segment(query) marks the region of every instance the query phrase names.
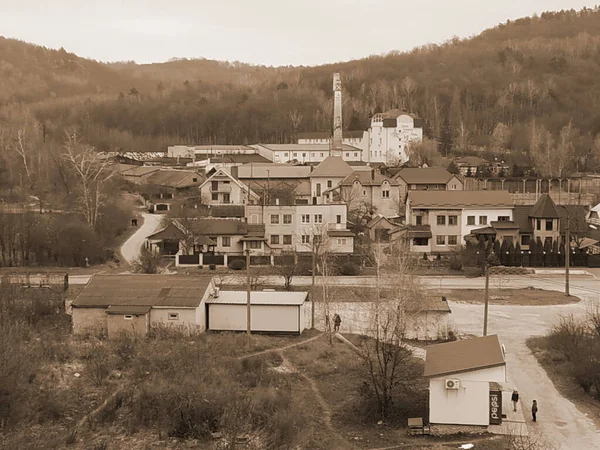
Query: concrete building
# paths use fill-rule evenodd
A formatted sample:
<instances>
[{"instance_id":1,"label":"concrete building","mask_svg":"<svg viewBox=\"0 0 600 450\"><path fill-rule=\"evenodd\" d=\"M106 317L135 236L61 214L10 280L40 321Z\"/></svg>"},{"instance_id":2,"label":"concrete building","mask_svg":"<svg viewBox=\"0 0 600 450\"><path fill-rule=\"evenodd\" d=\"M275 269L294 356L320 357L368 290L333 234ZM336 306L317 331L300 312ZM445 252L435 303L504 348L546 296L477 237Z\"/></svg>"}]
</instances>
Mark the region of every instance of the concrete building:
<instances>
[{"instance_id":1,"label":"concrete building","mask_svg":"<svg viewBox=\"0 0 600 450\"><path fill-rule=\"evenodd\" d=\"M306 329L311 328L311 312L310 305L307 301L307 292L279 292L253 291L250 298L251 306L251 331L255 332L278 333L289 333L300 334ZM207 300L207 329L213 331L247 331L247 291L226 291L220 290L216 295Z\"/></svg>"},{"instance_id":2,"label":"concrete building","mask_svg":"<svg viewBox=\"0 0 600 450\"><path fill-rule=\"evenodd\" d=\"M257 144L251 146L267 156L267 158L275 163L296 163L303 164L308 163L313 164L320 163L331 155L330 144ZM362 161L362 149L344 143L342 146L341 158L347 161L353 161L357 162Z\"/></svg>"},{"instance_id":3,"label":"concrete building","mask_svg":"<svg viewBox=\"0 0 600 450\"><path fill-rule=\"evenodd\" d=\"M485 427L502 424L502 383L506 383L506 364L504 350L497 335L487 336L427 346L424 376L429 377L429 406L430 414L429 421L433 431L434 425L457 425Z\"/></svg>"},{"instance_id":4,"label":"concrete building","mask_svg":"<svg viewBox=\"0 0 600 450\"><path fill-rule=\"evenodd\" d=\"M353 169L341 158L332 156L327 158L322 162L310 173L312 204L321 204L333 199L333 193L341 182L349 175L353 173Z\"/></svg>"},{"instance_id":5,"label":"concrete building","mask_svg":"<svg viewBox=\"0 0 600 450\"><path fill-rule=\"evenodd\" d=\"M303 145L311 145L320 144L329 146L331 139L331 133L326 131L324 132L302 132L297 134L297 143ZM363 138L367 131L343 131L342 143L363 150L362 145L367 140Z\"/></svg>"},{"instance_id":6,"label":"concrete building","mask_svg":"<svg viewBox=\"0 0 600 450\"><path fill-rule=\"evenodd\" d=\"M210 276L198 276L194 277L173 275L149 275L129 274L127 275L95 275L72 303L72 318L73 332L77 334L93 331L102 331L108 334L109 338L117 336L121 332L131 332L143 335L153 326L173 326L198 330L205 330L205 302L214 291L214 285Z\"/></svg>"},{"instance_id":7,"label":"concrete building","mask_svg":"<svg viewBox=\"0 0 600 450\"><path fill-rule=\"evenodd\" d=\"M362 160L370 162L382 162L389 166L397 165L408 161L407 147L412 142L422 142L423 136L423 121L398 109L394 109L383 113L375 114L371 120L371 125L368 131L368 147L367 158Z\"/></svg>"},{"instance_id":8,"label":"concrete building","mask_svg":"<svg viewBox=\"0 0 600 450\"><path fill-rule=\"evenodd\" d=\"M230 204L243 205L256 203L260 197L255 193L246 185L234 177L223 169L219 169L202 183L198 188L201 198L203 203L209 205Z\"/></svg>"}]
</instances>

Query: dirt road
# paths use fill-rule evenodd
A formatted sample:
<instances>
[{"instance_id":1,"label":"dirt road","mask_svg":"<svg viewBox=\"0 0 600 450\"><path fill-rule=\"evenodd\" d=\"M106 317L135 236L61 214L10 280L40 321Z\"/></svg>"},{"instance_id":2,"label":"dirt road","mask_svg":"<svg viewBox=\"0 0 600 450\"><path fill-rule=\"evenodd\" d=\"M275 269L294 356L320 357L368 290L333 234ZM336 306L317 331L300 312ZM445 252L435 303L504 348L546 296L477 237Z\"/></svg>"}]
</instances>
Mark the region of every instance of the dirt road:
<instances>
[{"instance_id":1,"label":"dirt road","mask_svg":"<svg viewBox=\"0 0 600 450\"><path fill-rule=\"evenodd\" d=\"M156 231L160 225L161 221L164 216L155 214L143 213L144 223L121 247L121 253L125 261L129 264L131 264L139 258L140 251L146 237Z\"/></svg>"}]
</instances>

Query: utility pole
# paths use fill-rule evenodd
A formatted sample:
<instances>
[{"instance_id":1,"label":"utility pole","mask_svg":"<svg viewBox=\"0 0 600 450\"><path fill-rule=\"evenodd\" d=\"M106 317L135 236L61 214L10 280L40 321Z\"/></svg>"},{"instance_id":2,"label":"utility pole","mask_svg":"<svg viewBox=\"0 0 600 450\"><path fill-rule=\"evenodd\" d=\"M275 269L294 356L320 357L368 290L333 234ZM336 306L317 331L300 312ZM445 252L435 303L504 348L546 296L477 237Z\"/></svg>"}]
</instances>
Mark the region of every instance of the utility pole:
<instances>
[{"instance_id":1,"label":"utility pole","mask_svg":"<svg viewBox=\"0 0 600 450\"><path fill-rule=\"evenodd\" d=\"M312 264L312 276L311 299L311 314L312 316L311 321L312 327L314 330L315 326L315 277L316 265L315 256L314 241L313 239Z\"/></svg>"},{"instance_id":2,"label":"utility pole","mask_svg":"<svg viewBox=\"0 0 600 450\"><path fill-rule=\"evenodd\" d=\"M565 247L565 295L570 296L569 276L570 258L570 224L569 217L567 214L567 221L565 231L565 238L566 242Z\"/></svg>"},{"instance_id":3,"label":"utility pole","mask_svg":"<svg viewBox=\"0 0 600 450\"><path fill-rule=\"evenodd\" d=\"M488 315L489 293L489 267L487 261L484 268L485 274L485 283L484 306L484 319L483 336L487 336L488 320Z\"/></svg>"},{"instance_id":4,"label":"utility pole","mask_svg":"<svg viewBox=\"0 0 600 450\"><path fill-rule=\"evenodd\" d=\"M247 327L248 347L252 346L251 345L251 292L250 269L250 250L246 248L246 266L247 288Z\"/></svg>"}]
</instances>

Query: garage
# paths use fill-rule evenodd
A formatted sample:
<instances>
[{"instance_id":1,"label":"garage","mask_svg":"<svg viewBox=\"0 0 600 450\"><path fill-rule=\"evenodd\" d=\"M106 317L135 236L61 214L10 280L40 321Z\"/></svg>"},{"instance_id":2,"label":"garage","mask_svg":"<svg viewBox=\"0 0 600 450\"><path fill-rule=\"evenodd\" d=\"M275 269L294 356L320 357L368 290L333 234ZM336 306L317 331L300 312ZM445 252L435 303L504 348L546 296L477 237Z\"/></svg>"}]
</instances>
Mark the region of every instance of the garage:
<instances>
[{"instance_id":1,"label":"garage","mask_svg":"<svg viewBox=\"0 0 600 450\"><path fill-rule=\"evenodd\" d=\"M277 333L294 333L299 334L310 327L311 314L306 292L290 292L256 291L251 293L251 328L252 332ZM247 331L247 293L243 291L219 291L216 297L208 298L207 303L207 329L213 331Z\"/></svg>"}]
</instances>

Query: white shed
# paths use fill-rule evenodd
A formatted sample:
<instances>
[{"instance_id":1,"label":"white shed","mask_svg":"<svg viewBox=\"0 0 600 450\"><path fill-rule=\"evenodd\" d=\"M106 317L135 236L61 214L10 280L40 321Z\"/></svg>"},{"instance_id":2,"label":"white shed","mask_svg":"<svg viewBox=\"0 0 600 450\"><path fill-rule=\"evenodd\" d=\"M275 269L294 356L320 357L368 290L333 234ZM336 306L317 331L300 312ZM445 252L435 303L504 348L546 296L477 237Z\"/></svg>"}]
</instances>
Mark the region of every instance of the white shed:
<instances>
[{"instance_id":1,"label":"white shed","mask_svg":"<svg viewBox=\"0 0 600 450\"><path fill-rule=\"evenodd\" d=\"M299 292L253 291L251 295L251 331L256 332L287 333L302 333L306 328L310 328L310 305L307 301L307 292ZM247 327L247 291L220 291L216 296L207 300L207 329L214 331L245 331Z\"/></svg>"}]
</instances>

